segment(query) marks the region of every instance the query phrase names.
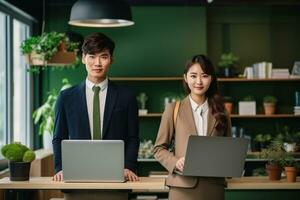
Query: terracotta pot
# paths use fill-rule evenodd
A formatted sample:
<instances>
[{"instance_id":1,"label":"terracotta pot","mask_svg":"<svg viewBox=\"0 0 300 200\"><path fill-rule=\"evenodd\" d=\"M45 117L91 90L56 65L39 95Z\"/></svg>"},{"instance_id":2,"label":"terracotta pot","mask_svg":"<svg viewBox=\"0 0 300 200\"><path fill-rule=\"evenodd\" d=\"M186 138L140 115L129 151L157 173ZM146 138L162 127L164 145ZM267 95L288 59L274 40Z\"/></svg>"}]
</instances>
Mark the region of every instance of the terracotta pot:
<instances>
[{"instance_id":1,"label":"terracotta pot","mask_svg":"<svg viewBox=\"0 0 300 200\"><path fill-rule=\"evenodd\" d=\"M267 164L266 167L267 172L269 176L269 180L272 181L276 181L281 179L281 175L282 169L279 165L273 165Z\"/></svg>"},{"instance_id":2,"label":"terracotta pot","mask_svg":"<svg viewBox=\"0 0 300 200\"><path fill-rule=\"evenodd\" d=\"M271 103L264 103L264 110L266 115L271 115L275 113L275 106L276 108L275 104Z\"/></svg>"},{"instance_id":3,"label":"terracotta pot","mask_svg":"<svg viewBox=\"0 0 300 200\"><path fill-rule=\"evenodd\" d=\"M59 45L58 47L58 51L63 52L67 51L65 49L65 42L62 41Z\"/></svg>"},{"instance_id":4,"label":"terracotta pot","mask_svg":"<svg viewBox=\"0 0 300 200\"><path fill-rule=\"evenodd\" d=\"M228 114L231 114L232 112L233 107L233 103L229 102L225 102L224 104L226 111L227 109Z\"/></svg>"},{"instance_id":5,"label":"terracotta pot","mask_svg":"<svg viewBox=\"0 0 300 200\"><path fill-rule=\"evenodd\" d=\"M297 168L293 167L285 167L284 170L285 168L285 173L287 177L287 182L296 182L297 172Z\"/></svg>"}]
</instances>

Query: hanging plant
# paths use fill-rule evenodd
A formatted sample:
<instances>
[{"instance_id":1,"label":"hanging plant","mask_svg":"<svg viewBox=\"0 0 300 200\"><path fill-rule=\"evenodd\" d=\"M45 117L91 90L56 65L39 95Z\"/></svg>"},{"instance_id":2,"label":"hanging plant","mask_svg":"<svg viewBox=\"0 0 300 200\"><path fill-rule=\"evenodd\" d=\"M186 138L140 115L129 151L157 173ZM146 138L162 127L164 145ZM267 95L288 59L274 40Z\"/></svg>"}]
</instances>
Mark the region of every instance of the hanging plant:
<instances>
[{"instance_id":1,"label":"hanging plant","mask_svg":"<svg viewBox=\"0 0 300 200\"><path fill-rule=\"evenodd\" d=\"M73 66L79 63L79 59L77 57L77 52L79 49L79 43L73 42L67 37L65 33L59 33L54 31L52 32L45 32L40 36L36 36L30 37L24 41L23 41L21 45L21 49L22 53L26 56L26 61L31 67L31 71L36 72L34 71L39 71L39 68L33 66L43 66L42 69L46 66Z\"/></svg>"}]
</instances>

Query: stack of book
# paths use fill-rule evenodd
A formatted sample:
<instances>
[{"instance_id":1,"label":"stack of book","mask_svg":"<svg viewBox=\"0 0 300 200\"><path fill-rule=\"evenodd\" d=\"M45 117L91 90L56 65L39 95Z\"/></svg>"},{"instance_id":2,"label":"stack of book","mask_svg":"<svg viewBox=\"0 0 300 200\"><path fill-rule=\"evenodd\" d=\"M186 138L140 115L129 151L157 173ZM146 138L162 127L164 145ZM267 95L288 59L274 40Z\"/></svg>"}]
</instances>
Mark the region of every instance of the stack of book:
<instances>
[{"instance_id":1,"label":"stack of book","mask_svg":"<svg viewBox=\"0 0 300 200\"><path fill-rule=\"evenodd\" d=\"M259 63L254 63L252 67L246 67L244 73L244 77L245 75L248 79L257 78L271 78L272 74L272 63L268 62L261 62Z\"/></svg>"},{"instance_id":2,"label":"stack of book","mask_svg":"<svg viewBox=\"0 0 300 200\"><path fill-rule=\"evenodd\" d=\"M275 68L277 69L272 69L272 78L289 78L290 76L289 69L287 68Z\"/></svg>"},{"instance_id":3,"label":"stack of book","mask_svg":"<svg viewBox=\"0 0 300 200\"><path fill-rule=\"evenodd\" d=\"M300 115L300 106L294 106L294 114L296 115Z\"/></svg>"}]
</instances>

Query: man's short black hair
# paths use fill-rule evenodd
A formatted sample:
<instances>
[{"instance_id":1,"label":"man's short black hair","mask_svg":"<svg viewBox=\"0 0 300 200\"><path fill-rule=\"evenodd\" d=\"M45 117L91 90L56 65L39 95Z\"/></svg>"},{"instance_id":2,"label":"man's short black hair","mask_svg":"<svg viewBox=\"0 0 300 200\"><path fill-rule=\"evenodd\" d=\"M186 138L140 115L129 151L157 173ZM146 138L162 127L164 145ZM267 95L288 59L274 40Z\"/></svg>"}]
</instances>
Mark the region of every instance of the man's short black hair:
<instances>
[{"instance_id":1,"label":"man's short black hair","mask_svg":"<svg viewBox=\"0 0 300 200\"><path fill-rule=\"evenodd\" d=\"M99 53L105 50L108 50L111 56L113 56L113 52L115 47L115 44L112 39L111 39L102 33L93 33L86 37L82 46L82 50L83 54L94 54Z\"/></svg>"}]
</instances>

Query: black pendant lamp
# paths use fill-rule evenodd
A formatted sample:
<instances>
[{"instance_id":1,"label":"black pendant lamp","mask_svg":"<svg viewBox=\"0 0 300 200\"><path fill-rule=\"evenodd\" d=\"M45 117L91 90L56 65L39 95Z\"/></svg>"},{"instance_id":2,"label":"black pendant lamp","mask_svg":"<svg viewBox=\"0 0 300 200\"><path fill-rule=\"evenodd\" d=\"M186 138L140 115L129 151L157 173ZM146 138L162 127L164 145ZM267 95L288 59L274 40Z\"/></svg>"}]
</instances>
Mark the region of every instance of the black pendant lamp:
<instances>
[{"instance_id":1,"label":"black pendant lamp","mask_svg":"<svg viewBox=\"0 0 300 200\"><path fill-rule=\"evenodd\" d=\"M74 26L91 27L116 27L129 26L135 24L132 20L131 11L129 5L125 1L121 0L79 0L72 6L69 24Z\"/></svg>"}]
</instances>

